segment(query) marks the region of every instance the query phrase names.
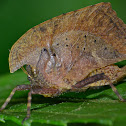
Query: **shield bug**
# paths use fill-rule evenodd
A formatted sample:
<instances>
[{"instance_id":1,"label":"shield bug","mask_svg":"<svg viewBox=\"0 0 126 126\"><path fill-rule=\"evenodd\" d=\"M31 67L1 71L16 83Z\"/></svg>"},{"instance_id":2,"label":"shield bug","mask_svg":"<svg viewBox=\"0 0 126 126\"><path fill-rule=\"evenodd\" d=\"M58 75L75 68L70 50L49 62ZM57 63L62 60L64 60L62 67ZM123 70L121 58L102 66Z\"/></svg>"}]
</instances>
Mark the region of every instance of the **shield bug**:
<instances>
[{"instance_id":1,"label":"shield bug","mask_svg":"<svg viewBox=\"0 0 126 126\"><path fill-rule=\"evenodd\" d=\"M31 83L30 85L20 85L15 87L1 108L2 111L9 102L14 94L16 90L29 90L28 96L27 111L27 115L24 121L30 117L30 110L32 94L38 94L42 95L46 97L53 97L59 95L64 92L69 91L85 91L87 88L105 85L110 85L112 89L121 101L124 101L113 84L126 76L126 66L120 68L113 64L119 61L126 60L126 26L121 19L118 18L115 11L111 7L111 3L101 3L80 9L76 11L74 11L55 17L36 26L27 31L22 37L18 39L16 43L12 46L9 57L9 62L10 72L12 73L27 64L25 73L27 74L29 79Z\"/></svg>"}]
</instances>

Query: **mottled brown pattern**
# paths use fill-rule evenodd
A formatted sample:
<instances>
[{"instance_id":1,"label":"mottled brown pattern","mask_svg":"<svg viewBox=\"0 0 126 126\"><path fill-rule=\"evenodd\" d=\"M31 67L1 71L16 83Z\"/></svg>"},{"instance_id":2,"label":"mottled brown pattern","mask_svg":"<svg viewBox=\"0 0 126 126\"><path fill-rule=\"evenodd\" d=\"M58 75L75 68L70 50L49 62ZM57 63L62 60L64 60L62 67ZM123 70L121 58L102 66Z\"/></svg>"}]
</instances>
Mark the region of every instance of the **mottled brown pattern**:
<instances>
[{"instance_id":1,"label":"mottled brown pattern","mask_svg":"<svg viewBox=\"0 0 126 126\"><path fill-rule=\"evenodd\" d=\"M55 17L36 26L27 31L22 37L18 39L16 43L12 46L9 57L9 61L10 71L12 73L23 66L27 64L26 71L22 68L22 69L28 76L28 78L31 84L29 85L20 85L13 89L10 95L7 99L3 105L0 110L3 110L11 99L14 94L16 90L30 90L28 97L27 111L27 115L23 122L30 117L30 111L32 94L38 94L42 95L46 97L53 97L59 95L64 92L69 91L85 91L87 88L106 85L110 85L112 89L121 101L124 101L113 84L124 78L126 75L126 66L120 68L117 66L113 65L114 63L122 60L126 60L126 24L124 24L122 20L118 18L115 11L111 7L110 3L100 3L95 5L87 7L74 11Z\"/></svg>"},{"instance_id":2,"label":"mottled brown pattern","mask_svg":"<svg viewBox=\"0 0 126 126\"><path fill-rule=\"evenodd\" d=\"M110 3L100 3L95 5L84 8L74 11L55 17L50 20L44 22L34 27L25 33L13 46L10 52L9 59L10 71L12 73L21 67L26 64L30 66L31 69L27 71L31 77L30 79L33 84L43 85L51 88L52 87L62 90L68 90L72 88L70 87L78 82L85 79L88 75L97 69L113 64L116 62L126 59L126 45L125 47L126 42L125 38L126 34L126 26L121 19L116 16L116 12L112 9Z\"/></svg>"},{"instance_id":3,"label":"mottled brown pattern","mask_svg":"<svg viewBox=\"0 0 126 126\"><path fill-rule=\"evenodd\" d=\"M37 61L41 50L44 46L48 48L48 45L52 46L54 37L59 35L59 39L62 33L64 34L68 32L74 32L78 33L78 30L83 32L83 31L88 33L86 34L92 34L95 38L99 38L103 40L107 44L111 46L118 51L121 55L119 58L112 58L111 62L110 63L110 59L108 63L102 64L105 65L112 64L112 63L125 59L126 55L126 38L125 40L126 32L126 26L121 19L120 19L116 16L116 12L112 10L110 3L101 3L91 6L67 13L54 18L51 20L46 21L34 27L34 30L32 29L31 29L22 36L13 46L11 50L9 58L10 69L11 73L15 71L25 64L29 64L32 66L36 66ZM36 31L35 33L34 31L35 29ZM93 45L92 47L89 48L93 48ZM99 46L98 43L97 46ZM33 60L30 59L35 59Z\"/></svg>"}]
</instances>

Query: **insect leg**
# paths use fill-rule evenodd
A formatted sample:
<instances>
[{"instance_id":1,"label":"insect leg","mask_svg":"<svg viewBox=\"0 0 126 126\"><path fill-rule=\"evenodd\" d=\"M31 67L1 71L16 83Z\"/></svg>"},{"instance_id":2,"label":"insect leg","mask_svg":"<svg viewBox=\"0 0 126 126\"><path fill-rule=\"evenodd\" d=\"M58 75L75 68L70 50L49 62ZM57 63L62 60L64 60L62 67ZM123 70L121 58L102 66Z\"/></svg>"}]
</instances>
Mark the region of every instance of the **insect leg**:
<instances>
[{"instance_id":1,"label":"insect leg","mask_svg":"<svg viewBox=\"0 0 126 126\"><path fill-rule=\"evenodd\" d=\"M28 98L27 109L27 116L23 119L22 123L23 125L24 121L30 118L30 114L31 102L32 96L32 92L31 90L28 94Z\"/></svg>"},{"instance_id":2,"label":"insect leg","mask_svg":"<svg viewBox=\"0 0 126 126\"><path fill-rule=\"evenodd\" d=\"M96 82L100 80L106 79L106 75L105 77L104 73L99 73L101 74L97 74L93 76L85 78L85 79L79 82L72 86L72 89L81 88L86 86L92 83Z\"/></svg>"},{"instance_id":3,"label":"insect leg","mask_svg":"<svg viewBox=\"0 0 126 126\"><path fill-rule=\"evenodd\" d=\"M125 99L123 99L119 93L116 88L111 82L108 76L107 76L103 73L99 74L97 74L93 76L86 78L83 80L74 85L73 84L72 90L79 88L81 88L91 84L92 83L97 82L97 81L105 79L108 80L110 85L112 89L118 97L120 101L124 101L122 102L126 101Z\"/></svg>"},{"instance_id":4,"label":"insect leg","mask_svg":"<svg viewBox=\"0 0 126 126\"><path fill-rule=\"evenodd\" d=\"M24 90L30 90L31 89L31 85L19 85L15 87L12 91L9 96L4 103L0 109L1 112L7 105L9 103L15 92L15 91L19 90L17 91Z\"/></svg>"},{"instance_id":5,"label":"insect leg","mask_svg":"<svg viewBox=\"0 0 126 126\"><path fill-rule=\"evenodd\" d=\"M122 97L117 90L115 86L111 83L110 84L110 85L112 89L118 97L120 101L125 102L126 102L126 100L122 98Z\"/></svg>"},{"instance_id":6,"label":"insect leg","mask_svg":"<svg viewBox=\"0 0 126 126\"><path fill-rule=\"evenodd\" d=\"M119 93L114 85L113 85L108 76L105 75L105 79L109 81L110 83L109 84L114 92L118 97L120 101L125 102L126 102L126 100L122 98L122 97Z\"/></svg>"}]
</instances>

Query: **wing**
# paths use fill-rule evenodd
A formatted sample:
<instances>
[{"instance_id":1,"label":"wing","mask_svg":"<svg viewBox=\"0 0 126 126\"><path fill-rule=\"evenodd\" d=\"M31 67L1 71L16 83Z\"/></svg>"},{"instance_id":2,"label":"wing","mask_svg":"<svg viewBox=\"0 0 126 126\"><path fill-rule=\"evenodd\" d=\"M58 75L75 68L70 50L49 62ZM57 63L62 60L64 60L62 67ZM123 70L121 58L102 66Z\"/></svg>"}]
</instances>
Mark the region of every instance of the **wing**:
<instances>
[{"instance_id":1,"label":"wing","mask_svg":"<svg viewBox=\"0 0 126 126\"><path fill-rule=\"evenodd\" d=\"M67 34L68 31L83 31L93 35L99 38L105 42L108 47L112 47L113 50L112 55L119 53L119 56L111 56L108 60L104 54L103 56L104 52L101 48L101 54L100 51L96 49L96 51L94 55L93 56L98 58L105 59L105 62L102 62L102 65L105 65L112 64L119 61L124 60L126 59L126 26L121 19L118 18L115 11L112 10L110 3L100 3L95 5L83 8L76 11L73 11L59 16L44 22L34 27L29 30L20 38L17 41L12 47L9 56L9 60L10 72L12 73L14 72L22 66L26 64L33 66L31 67L36 67L42 48L45 47L49 49L52 45L53 43L53 39L60 34L65 33ZM97 63L98 66L101 66L100 63Z\"/></svg>"}]
</instances>

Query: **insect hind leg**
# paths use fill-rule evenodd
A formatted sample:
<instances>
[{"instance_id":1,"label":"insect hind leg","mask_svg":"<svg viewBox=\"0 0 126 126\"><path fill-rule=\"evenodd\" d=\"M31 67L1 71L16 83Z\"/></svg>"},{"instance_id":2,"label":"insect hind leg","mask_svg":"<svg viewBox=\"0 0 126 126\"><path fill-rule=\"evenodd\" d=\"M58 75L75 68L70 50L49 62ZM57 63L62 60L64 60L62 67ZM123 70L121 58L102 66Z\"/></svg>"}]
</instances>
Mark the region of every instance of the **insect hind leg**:
<instances>
[{"instance_id":1,"label":"insect hind leg","mask_svg":"<svg viewBox=\"0 0 126 126\"><path fill-rule=\"evenodd\" d=\"M110 83L109 84L115 94L116 94L120 101L125 102L126 102L126 100L122 98L122 97L115 86L113 84L110 80L108 76L105 75L105 79L109 81Z\"/></svg>"},{"instance_id":2,"label":"insect hind leg","mask_svg":"<svg viewBox=\"0 0 126 126\"><path fill-rule=\"evenodd\" d=\"M111 79L103 73L99 73L101 74L97 74L84 79L84 80L81 81L74 85L73 84L72 90L82 88L86 86L90 85L95 82L102 80L106 80L110 83L109 84L114 92L118 97L120 101L125 102L126 102L126 100L122 98L122 97L119 93L116 88L111 81Z\"/></svg>"},{"instance_id":3,"label":"insect hind leg","mask_svg":"<svg viewBox=\"0 0 126 126\"><path fill-rule=\"evenodd\" d=\"M110 84L110 85L115 94L117 95L120 101L125 102L126 102L126 99L123 99L121 95L120 95L115 86L111 83Z\"/></svg>"},{"instance_id":4,"label":"insect hind leg","mask_svg":"<svg viewBox=\"0 0 126 126\"><path fill-rule=\"evenodd\" d=\"M100 80L106 79L106 75L105 77L104 73L99 73L101 74L98 74L88 77L81 81L72 86L72 89L80 88L90 85L92 83L96 82Z\"/></svg>"}]
</instances>

